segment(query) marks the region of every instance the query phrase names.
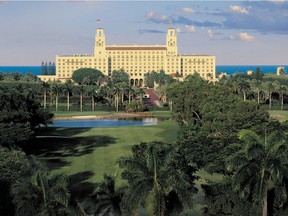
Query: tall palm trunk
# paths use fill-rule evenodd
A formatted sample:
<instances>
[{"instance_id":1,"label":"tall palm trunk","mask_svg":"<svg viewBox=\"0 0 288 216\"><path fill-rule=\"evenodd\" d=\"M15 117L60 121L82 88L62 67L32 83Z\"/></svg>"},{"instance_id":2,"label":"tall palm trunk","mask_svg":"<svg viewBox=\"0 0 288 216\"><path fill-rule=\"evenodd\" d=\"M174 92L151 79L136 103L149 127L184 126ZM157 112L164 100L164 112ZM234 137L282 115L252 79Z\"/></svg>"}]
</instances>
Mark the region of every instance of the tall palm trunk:
<instances>
[{"instance_id":1,"label":"tall palm trunk","mask_svg":"<svg viewBox=\"0 0 288 216\"><path fill-rule=\"evenodd\" d=\"M42 177L42 175L40 174L38 174L38 177L40 180L41 187L42 191L44 206L47 207L47 198L46 191Z\"/></svg>"},{"instance_id":2,"label":"tall palm trunk","mask_svg":"<svg viewBox=\"0 0 288 216\"><path fill-rule=\"evenodd\" d=\"M117 106L117 94L115 94L114 101L114 105L116 109Z\"/></svg>"},{"instance_id":3,"label":"tall palm trunk","mask_svg":"<svg viewBox=\"0 0 288 216\"><path fill-rule=\"evenodd\" d=\"M47 95L47 90L45 88L44 95L44 109L46 109L47 98L45 97L47 97L46 93Z\"/></svg>"},{"instance_id":4,"label":"tall palm trunk","mask_svg":"<svg viewBox=\"0 0 288 216\"><path fill-rule=\"evenodd\" d=\"M246 101L246 93L247 92L243 91L243 100Z\"/></svg>"},{"instance_id":5,"label":"tall palm trunk","mask_svg":"<svg viewBox=\"0 0 288 216\"><path fill-rule=\"evenodd\" d=\"M281 97L281 110L285 109L284 108L284 94L282 92Z\"/></svg>"},{"instance_id":6,"label":"tall palm trunk","mask_svg":"<svg viewBox=\"0 0 288 216\"><path fill-rule=\"evenodd\" d=\"M70 101L69 92L67 92L67 111L71 110L70 109Z\"/></svg>"},{"instance_id":7,"label":"tall palm trunk","mask_svg":"<svg viewBox=\"0 0 288 216\"><path fill-rule=\"evenodd\" d=\"M272 93L273 92L269 93L269 110L271 110L272 104Z\"/></svg>"},{"instance_id":8,"label":"tall palm trunk","mask_svg":"<svg viewBox=\"0 0 288 216\"><path fill-rule=\"evenodd\" d=\"M129 89L128 95L128 99L130 105L131 99L131 91Z\"/></svg>"},{"instance_id":9,"label":"tall palm trunk","mask_svg":"<svg viewBox=\"0 0 288 216\"><path fill-rule=\"evenodd\" d=\"M95 111L95 107L94 96L92 95L91 99L92 107L92 111Z\"/></svg>"},{"instance_id":10,"label":"tall palm trunk","mask_svg":"<svg viewBox=\"0 0 288 216\"><path fill-rule=\"evenodd\" d=\"M81 90L80 95L80 110L82 113L83 107L83 93Z\"/></svg>"},{"instance_id":11,"label":"tall palm trunk","mask_svg":"<svg viewBox=\"0 0 288 216\"><path fill-rule=\"evenodd\" d=\"M50 102L49 102L51 105L52 107L53 103L53 93L51 91L49 97L50 95Z\"/></svg>"},{"instance_id":12,"label":"tall palm trunk","mask_svg":"<svg viewBox=\"0 0 288 216\"><path fill-rule=\"evenodd\" d=\"M268 192L266 189L265 194L263 198L263 203L262 216L267 216L267 198Z\"/></svg>"},{"instance_id":13,"label":"tall palm trunk","mask_svg":"<svg viewBox=\"0 0 288 216\"><path fill-rule=\"evenodd\" d=\"M118 112L119 102L119 96L117 91L116 98L116 112Z\"/></svg>"},{"instance_id":14,"label":"tall palm trunk","mask_svg":"<svg viewBox=\"0 0 288 216\"><path fill-rule=\"evenodd\" d=\"M58 111L58 91L56 94L56 104L55 102L56 106L56 111Z\"/></svg>"},{"instance_id":15,"label":"tall palm trunk","mask_svg":"<svg viewBox=\"0 0 288 216\"><path fill-rule=\"evenodd\" d=\"M169 102L170 112L174 111L173 110L173 102L171 101Z\"/></svg>"},{"instance_id":16,"label":"tall palm trunk","mask_svg":"<svg viewBox=\"0 0 288 216\"><path fill-rule=\"evenodd\" d=\"M258 90L257 95L258 104L260 104L260 90L259 92Z\"/></svg>"}]
</instances>

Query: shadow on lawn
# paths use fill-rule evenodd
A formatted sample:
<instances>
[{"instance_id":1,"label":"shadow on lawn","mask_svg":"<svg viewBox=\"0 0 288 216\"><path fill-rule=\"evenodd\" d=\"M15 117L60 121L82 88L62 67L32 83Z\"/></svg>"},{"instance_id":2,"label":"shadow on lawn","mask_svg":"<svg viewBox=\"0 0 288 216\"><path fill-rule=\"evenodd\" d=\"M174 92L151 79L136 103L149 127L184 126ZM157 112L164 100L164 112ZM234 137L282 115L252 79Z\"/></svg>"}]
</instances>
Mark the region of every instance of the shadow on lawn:
<instances>
[{"instance_id":1,"label":"shadow on lawn","mask_svg":"<svg viewBox=\"0 0 288 216\"><path fill-rule=\"evenodd\" d=\"M30 140L29 144L23 147L23 150L29 155L33 155L38 156L46 162L47 166L51 169L56 169L60 168L64 166L68 166L70 163L66 161L65 157L79 157L83 155L90 154L98 147L104 147L116 143L116 138L109 136L99 135L95 136L71 137L73 135L84 132L90 129L75 129L69 130L65 130L55 131L49 132L36 137Z\"/></svg>"},{"instance_id":2,"label":"shadow on lawn","mask_svg":"<svg viewBox=\"0 0 288 216\"><path fill-rule=\"evenodd\" d=\"M94 173L90 171L86 171L84 172L80 172L76 174L69 176L69 189L71 193L72 197L77 197L78 201L82 202L81 201L86 198L94 191L97 185L97 184L85 181L87 180L94 175Z\"/></svg>"}]
</instances>

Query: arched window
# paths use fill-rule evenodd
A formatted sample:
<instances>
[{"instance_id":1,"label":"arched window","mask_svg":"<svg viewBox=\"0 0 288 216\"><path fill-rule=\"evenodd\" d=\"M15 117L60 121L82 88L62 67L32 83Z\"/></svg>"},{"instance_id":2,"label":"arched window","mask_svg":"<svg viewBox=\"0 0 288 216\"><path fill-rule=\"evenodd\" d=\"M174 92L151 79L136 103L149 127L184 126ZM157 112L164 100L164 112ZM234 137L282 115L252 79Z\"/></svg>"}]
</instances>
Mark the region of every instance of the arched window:
<instances>
[{"instance_id":1,"label":"arched window","mask_svg":"<svg viewBox=\"0 0 288 216\"><path fill-rule=\"evenodd\" d=\"M134 86L134 79L131 79L130 82L131 86Z\"/></svg>"}]
</instances>

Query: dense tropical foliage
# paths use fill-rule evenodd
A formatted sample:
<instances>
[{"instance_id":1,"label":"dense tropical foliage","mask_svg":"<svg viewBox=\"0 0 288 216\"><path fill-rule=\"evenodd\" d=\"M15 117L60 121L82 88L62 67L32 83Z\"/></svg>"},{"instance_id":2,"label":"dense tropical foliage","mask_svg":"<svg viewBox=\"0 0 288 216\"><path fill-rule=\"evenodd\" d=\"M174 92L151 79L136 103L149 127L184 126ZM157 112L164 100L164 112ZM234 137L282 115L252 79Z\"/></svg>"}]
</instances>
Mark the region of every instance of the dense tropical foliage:
<instances>
[{"instance_id":1,"label":"dense tropical foliage","mask_svg":"<svg viewBox=\"0 0 288 216\"><path fill-rule=\"evenodd\" d=\"M131 214L138 211L139 206L143 205L147 209L148 215L172 215L176 213L180 213L184 208L191 207L193 202L193 194L198 191L194 185L195 176L192 174L197 170L193 167L186 163L181 154L175 147L174 145L154 142L155 143L143 143L134 147L132 150L133 154L132 156L123 157L119 159L119 166L125 170L122 173L122 178L128 181L128 187L123 199L125 210Z\"/></svg>"},{"instance_id":2,"label":"dense tropical foliage","mask_svg":"<svg viewBox=\"0 0 288 216\"><path fill-rule=\"evenodd\" d=\"M128 75L124 70L113 71L110 77L106 77L98 70L80 69L73 74L74 83L70 81L63 83L54 81L42 82L29 73L25 76L18 73L0 74L0 190L0 213L5 212L5 215L130 215L140 214L140 210L150 215L173 215L186 214L193 206L197 192L196 183L201 186L204 193L202 215L287 215L288 209L287 187L288 179L288 152L287 123L271 119L266 109L285 109L288 95L286 76L263 75L260 69L250 75L223 76L217 83L210 83L202 78L196 73L179 82L162 72L145 73L145 84L149 87L153 87L160 97L163 105L169 102L170 109L179 126L177 143L170 144L158 142L143 143L133 146L131 155L120 157L117 163L121 175L117 177L105 173L102 182L94 185L94 192L83 198L76 197L70 184L69 177L60 172L51 171L33 156L26 155L21 149L25 146L29 145L39 126L50 124L54 116L49 110L65 110L92 111L105 107L115 111L137 112L148 110L142 105L143 89L131 86ZM198 170L221 176L221 181L210 181L197 175Z\"/></svg>"}]
</instances>

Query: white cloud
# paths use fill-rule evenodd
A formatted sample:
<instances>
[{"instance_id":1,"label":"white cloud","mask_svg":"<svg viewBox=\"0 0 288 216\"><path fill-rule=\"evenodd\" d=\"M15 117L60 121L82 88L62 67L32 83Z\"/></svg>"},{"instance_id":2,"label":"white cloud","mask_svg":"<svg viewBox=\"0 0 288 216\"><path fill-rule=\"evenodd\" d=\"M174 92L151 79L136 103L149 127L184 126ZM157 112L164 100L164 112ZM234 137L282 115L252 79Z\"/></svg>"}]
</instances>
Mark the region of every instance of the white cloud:
<instances>
[{"instance_id":1,"label":"white cloud","mask_svg":"<svg viewBox=\"0 0 288 216\"><path fill-rule=\"evenodd\" d=\"M185 8L182 9L183 12L190 13L194 13L195 12L194 9L185 7Z\"/></svg>"},{"instance_id":2,"label":"white cloud","mask_svg":"<svg viewBox=\"0 0 288 216\"><path fill-rule=\"evenodd\" d=\"M238 34L240 35L230 35L227 37L223 37L218 39L231 40L239 40L248 42L252 41L256 39L256 37L245 32L241 32L241 33Z\"/></svg>"},{"instance_id":3,"label":"white cloud","mask_svg":"<svg viewBox=\"0 0 288 216\"><path fill-rule=\"evenodd\" d=\"M276 4L281 4L285 2L285 0L270 0L270 2L272 2Z\"/></svg>"},{"instance_id":4,"label":"white cloud","mask_svg":"<svg viewBox=\"0 0 288 216\"><path fill-rule=\"evenodd\" d=\"M245 8L243 8L237 5L232 5L228 8L230 8L230 12L231 11L239 13L247 14L250 12Z\"/></svg>"},{"instance_id":5,"label":"white cloud","mask_svg":"<svg viewBox=\"0 0 288 216\"><path fill-rule=\"evenodd\" d=\"M191 25L185 25L185 29L189 32L195 32L195 26Z\"/></svg>"},{"instance_id":6,"label":"white cloud","mask_svg":"<svg viewBox=\"0 0 288 216\"><path fill-rule=\"evenodd\" d=\"M234 40L239 39L234 35L230 35L229 38L230 40Z\"/></svg>"},{"instance_id":7,"label":"white cloud","mask_svg":"<svg viewBox=\"0 0 288 216\"><path fill-rule=\"evenodd\" d=\"M256 39L255 36L249 35L249 34L245 32L241 32L239 35L239 39L245 41L251 41Z\"/></svg>"},{"instance_id":8,"label":"white cloud","mask_svg":"<svg viewBox=\"0 0 288 216\"><path fill-rule=\"evenodd\" d=\"M177 28L175 29L177 33L181 33L182 32L180 28Z\"/></svg>"},{"instance_id":9,"label":"white cloud","mask_svg":"<svg viewBox=\"0 0 288 216\"><path fill-rule=\"evenodd\" d=\"M155 13L151 11L147 13L146 16L147 18L158 21L163 21L168 20L168 17L164 15L155 14Z\"/></svg>"},{"instance_id":10,"label":"white cloud","mask_svg":"<svg viewBox=\"0 0 288 216\"><path fill-rule=\"evenodd\" d=\"M208 32L208 37L212 39L214 36L213 31L210 29L208 29L207 34Z\"/></svg>"}]
</instances>

